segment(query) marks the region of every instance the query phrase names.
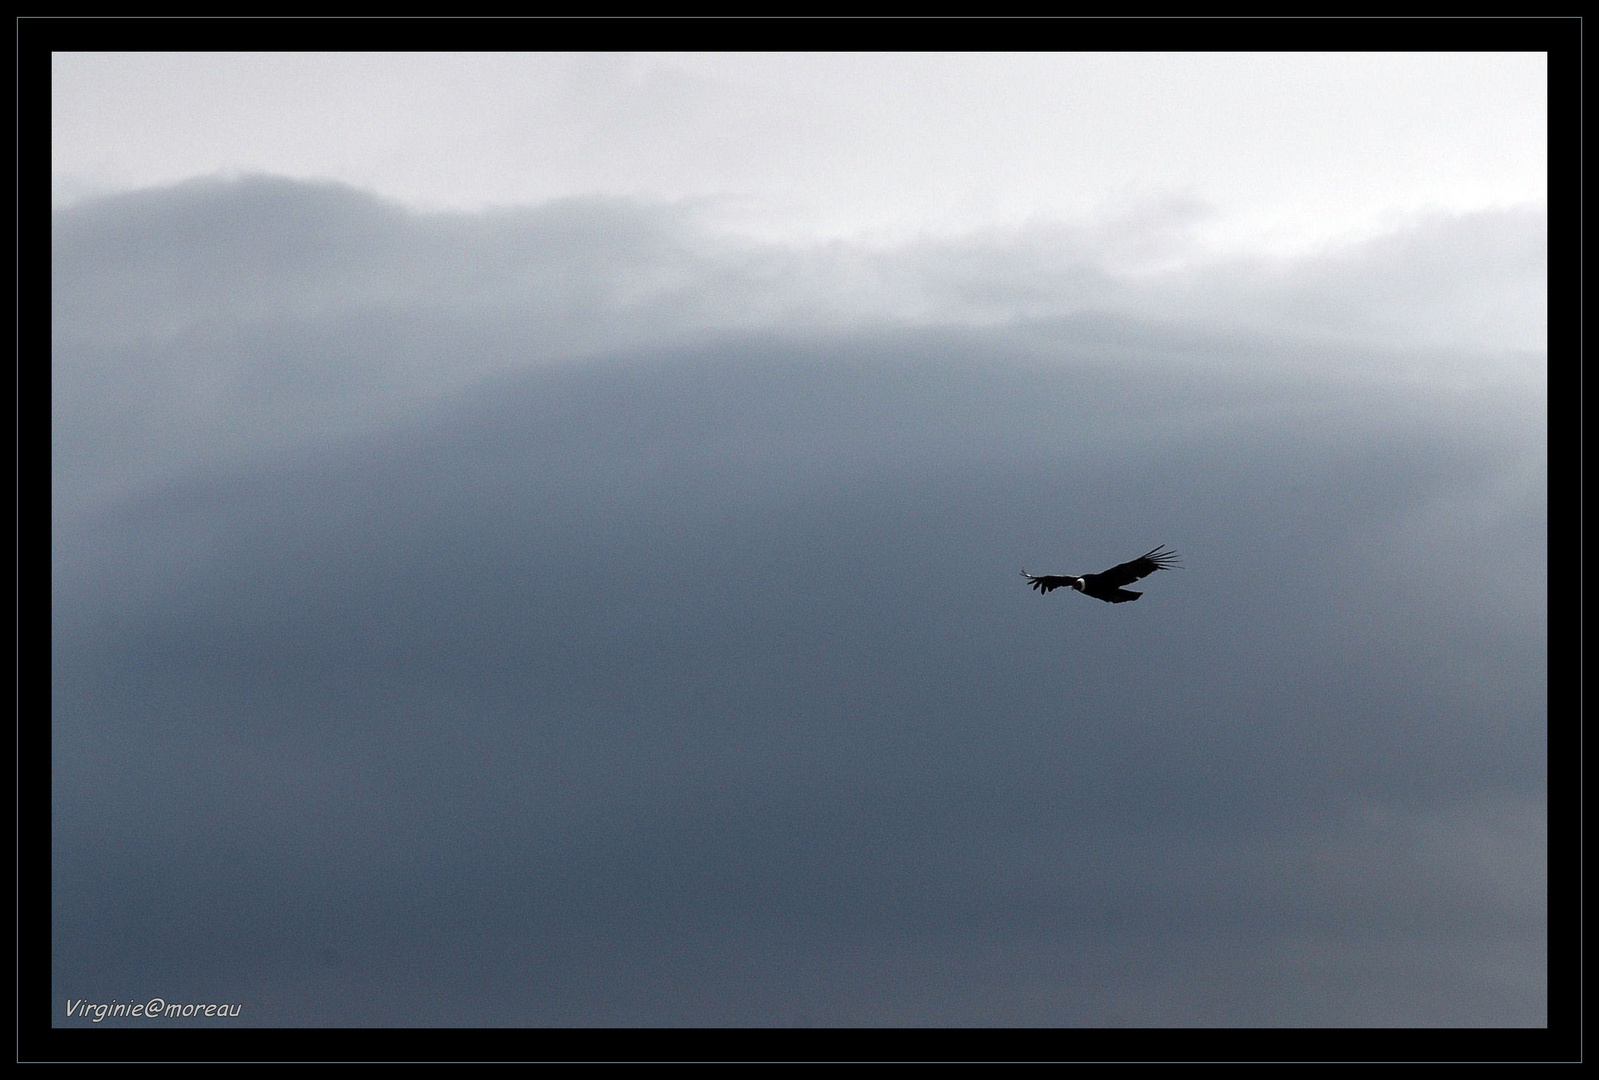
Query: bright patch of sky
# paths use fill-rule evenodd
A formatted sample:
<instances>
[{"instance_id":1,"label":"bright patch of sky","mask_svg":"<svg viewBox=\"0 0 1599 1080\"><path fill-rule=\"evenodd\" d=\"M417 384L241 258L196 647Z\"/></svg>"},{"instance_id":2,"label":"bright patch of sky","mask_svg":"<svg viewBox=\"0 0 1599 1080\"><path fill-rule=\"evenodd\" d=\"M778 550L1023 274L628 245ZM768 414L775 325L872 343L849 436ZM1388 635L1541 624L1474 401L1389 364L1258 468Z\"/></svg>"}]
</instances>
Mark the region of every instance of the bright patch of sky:
<instances>
[{"instance_id":1,"label":"bright patch of sky","mask_svg":"<svg viewBox=\"0 0 1599 1080\"><path fill-rule=\"evenodd\" d=\"M1541 54L252 54L56 54L53 66L53 189L57 207L88 196L212 175L268 174L337 180L417 208L470 210L597 194L699 204L709 225L763 241L885 244L1063 224L1125 230L1130 221L1150 223L1124 255L1125 270L1159 270L1219 256L1299 254L1392 231L1419 214L1464 213L1539 202L1546 191L1546 57Z\"/></svg>"}]
</instances>

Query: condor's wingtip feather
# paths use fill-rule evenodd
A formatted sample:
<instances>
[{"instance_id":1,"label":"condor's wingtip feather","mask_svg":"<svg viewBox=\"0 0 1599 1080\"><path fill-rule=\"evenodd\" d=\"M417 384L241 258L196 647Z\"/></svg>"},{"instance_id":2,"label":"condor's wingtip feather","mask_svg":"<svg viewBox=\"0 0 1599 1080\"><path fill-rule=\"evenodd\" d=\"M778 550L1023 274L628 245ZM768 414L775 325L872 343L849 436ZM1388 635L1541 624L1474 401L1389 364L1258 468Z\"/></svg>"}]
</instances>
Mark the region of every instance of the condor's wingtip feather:
<instances>
[{"instance_id":1,"label":"condor's wingtip feather","mask_svg":"<svg viewBox=\"0 0 1599 1080\"><path fill-rule=\"evenodd\" d=\"M1144 555L1143 558L1155 563L1157 568L1164 569L1182 568L1179 555L1175 551L1163 550L1166 546L1162 544Z\"/></svg>"}]
</instances>

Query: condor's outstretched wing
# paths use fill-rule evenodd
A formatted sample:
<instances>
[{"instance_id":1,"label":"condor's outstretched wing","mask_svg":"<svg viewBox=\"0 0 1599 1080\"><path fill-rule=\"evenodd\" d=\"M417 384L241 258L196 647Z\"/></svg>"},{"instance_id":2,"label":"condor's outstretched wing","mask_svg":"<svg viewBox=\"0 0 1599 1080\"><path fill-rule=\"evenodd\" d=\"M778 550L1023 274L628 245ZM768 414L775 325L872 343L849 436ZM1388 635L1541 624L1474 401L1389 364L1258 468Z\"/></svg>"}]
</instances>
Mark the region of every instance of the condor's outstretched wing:
<instances>
[{"instance_id":1,"label":"condor's outstretched wing","mask_svg":"<svg viewBox=\"0 0 1599 1080\"><path fill-rule=\"evenodd\" d=\"M1162 551L1162 545L1137 559L1116 566L1096 575L1089 575L1097 585L1107 588L1119 588L1150 575L1156 571L1176 566L1178 557L1175 552Z\"/></svg>"},{"instance_id":2,"label":"condor's outstretched wing","mask_svg":"<svg viewBox=\"0 0 1599 1080\"><path fill-rule=\"evenodd\" d=\"M1046 593L1054 589L1068 586L1073 579L1067 576L1051 575L1036 576L1028 574L1023 567L1022 575L1028 578L1030 587L1042 593Z\"/></svg>"}]
</instances>

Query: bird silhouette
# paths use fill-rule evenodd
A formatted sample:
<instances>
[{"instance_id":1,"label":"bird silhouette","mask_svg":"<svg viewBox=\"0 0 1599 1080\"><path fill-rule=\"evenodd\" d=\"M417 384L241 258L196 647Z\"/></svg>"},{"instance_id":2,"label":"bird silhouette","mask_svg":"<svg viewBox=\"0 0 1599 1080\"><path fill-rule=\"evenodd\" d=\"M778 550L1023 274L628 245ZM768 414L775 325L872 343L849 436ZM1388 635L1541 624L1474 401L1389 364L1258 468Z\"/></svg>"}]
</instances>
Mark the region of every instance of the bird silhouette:
<instances>
[{"instance_id":1,"label":"bird silhouette","mask_svg":"<svg viewBox=\"0 0 1599 1080\"><path fill-rule=\"evenodd\" d=\"M1109 603L1121 603L1138 599L1143 593L1122 588L1161 569L1180 568L1176 553L1162 550L1162 545L1138 558L1118 565L1100 573L1080 576L1068 575L1031 575L1023 568L1022 575L1028 578L1030 587L1044 594L1061 587L1070 587L1087 595Z\"/></svg>"}]
</instances>

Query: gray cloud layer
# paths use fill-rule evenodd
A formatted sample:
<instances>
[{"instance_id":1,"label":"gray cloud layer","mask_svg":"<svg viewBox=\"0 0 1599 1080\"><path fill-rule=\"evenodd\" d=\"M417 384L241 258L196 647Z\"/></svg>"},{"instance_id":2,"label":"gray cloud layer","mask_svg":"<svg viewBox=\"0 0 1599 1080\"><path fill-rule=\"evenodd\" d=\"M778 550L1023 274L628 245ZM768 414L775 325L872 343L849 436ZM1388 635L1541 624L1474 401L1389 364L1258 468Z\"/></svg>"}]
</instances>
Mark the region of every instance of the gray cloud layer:
<instances>
[{"instance_id":1,"label":"gray cloud layer","mask_svg":"<svg viewBox=\"0 0 1599 1080\"><path fill-rule=\"evenodd\" d=\"M1113 326L1084 326L1097 348L1073 351L1120 365L1156 349L1190 366L1271 365L1296 371L1327 367L1348 379L1362 369L1385 381L1398 372L1451 381L1512 378L1542 384L1545 217L1538 207L1419 223L1388 238L1296 264L1231 263L1187 271L1151 269L1194 254L1186 232L1205 212L1184 202L1136 207L1094 228L983 236L876 252L831 245L802 250L716 240L695 227L696 211L588 199L485 215L415 215L344 189L260 178L236 184L199 183L89 203L56 215L53 258L54 409L57 518L146 481L226 457L317 444L346 431L374 428L491 375L597 355L652 351L732 333L805 334L884 326L1000 327L1078 319L1133 321L1140 330L1129 337ZM1047 328L1035 348L1052 356L1061 343ZM1201 327L1221 339L1198 351L1190 339Z\"/></svg>"},{"instance_id":2,"label":"gray cloud layer","mask_svg":"<svg viewBox=\"0 0 1599 1080\"><path fill-rule=\"evenodd\" d=\"M892 253L734 248L705 237L679 211L590 202L484 217L414 217L341 190L259 181L109 199L57 215L54 265L57 493L54 578L55 996L240 1000L258 1024L1543 1024L1545 1009L1545 401L1535 337L1542 218L1527 212L1442 224L1249 286L1251 272L1142 286L1100 253L1037 237ZM1156 575L1133 606L1027 592L1016 571L1096 571L1163 541L1183 553L1186 570ZM1525 320L1510 339L1468 349L1435 329L1495 273ZM1436 302L1405 305L1352 284L1387 277ZM1156 300L1182 294L1190 306L1155 320ZM1049 252L1062 278L1020 272Z\"/></svg>"}]
</instances>

